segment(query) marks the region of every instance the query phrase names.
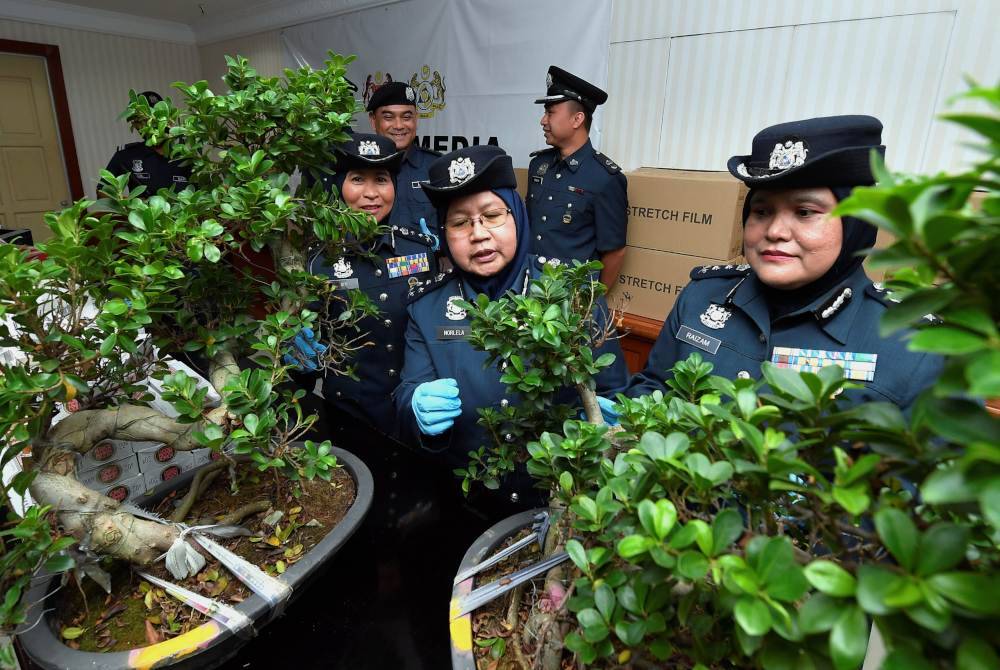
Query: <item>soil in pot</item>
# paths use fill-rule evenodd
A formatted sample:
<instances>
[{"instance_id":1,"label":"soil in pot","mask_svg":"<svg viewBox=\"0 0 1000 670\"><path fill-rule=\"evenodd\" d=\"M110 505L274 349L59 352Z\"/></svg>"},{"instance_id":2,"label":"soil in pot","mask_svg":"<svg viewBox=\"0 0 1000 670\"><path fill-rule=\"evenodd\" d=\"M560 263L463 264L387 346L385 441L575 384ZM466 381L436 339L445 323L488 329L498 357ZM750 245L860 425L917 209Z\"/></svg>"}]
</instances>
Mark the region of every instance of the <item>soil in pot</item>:
<instances>
[{"instance_id":1,"label":"soil in pot","mask_svg":"<svg viewBox=\"0 0 1000 670\"><path fill-rule=\"evenodd\" d=\"M241 523L253 535L216 541L272 575L278 575L307 554L346 514L355 500L355 483L345 468L335 468L330 480L303 481L297 496L293 482L283 481L280 490L271 474L258 472L247 463L237 468L238 492L233 496L228 470L222 470L207 490L203 492L186 518L189 524L216 523L221 517L251 504L257 511L245 517ZM71 648L97 652L125 651L175 637L203 624L207 618L139 577L123 561L104 565L111 575L113 592L109 595L92 579L84 579L80 589L72 579L64 588L56 605L55 630ZM207 555L207 564L197 575L177 583L161 561L145 569L149 574L180 584L192 591L235 605L251 595L250 591L214 558ZM186 489L167 495L153 510L168 519Z\"/></svg>"}]
</instances>

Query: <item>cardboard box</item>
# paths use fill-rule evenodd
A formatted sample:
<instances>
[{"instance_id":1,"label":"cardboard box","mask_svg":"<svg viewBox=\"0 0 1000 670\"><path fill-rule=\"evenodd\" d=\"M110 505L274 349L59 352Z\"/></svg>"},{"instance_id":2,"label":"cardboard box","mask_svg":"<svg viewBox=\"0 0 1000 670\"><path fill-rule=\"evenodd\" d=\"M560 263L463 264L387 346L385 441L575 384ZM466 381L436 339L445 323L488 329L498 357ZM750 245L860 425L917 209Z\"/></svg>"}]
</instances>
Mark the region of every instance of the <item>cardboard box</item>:
<instances>
[{"instance_id":1,"label":"cardboard box","mask_svg":"<svg viewBox=\"0 0 1000 670\"><path fill-rule=\"evenodd\" d=\"M118 482L100 490L102 494L111 498L119 502L123 502L136 499L146 491L144 476L140 473L126 480Z\"/></svg>"},{"instance_id":2,"label":"cardboard box","mask_svg":"<svg viewBox=\"0 0 1000 670\"><path fill-rule=\"evenodd\" d=\"M152 490L157 486L178 476L182 473L194 468L192 460L187 452L183 453L184 458L180 458L168 464L151 467L142 471L142 475L144 478L145 490Z\"/></svg>"},{"instance_id":3,"label":"cardboard box","mask_svg":"<svg viewBox=\"0 0 1000 670\"><path fill-rule=\"evenodd\" d=\"M516 174L517 185L516 189L522 198L522 199L526 199L527 195L528 179L528 172L527 168L514 168L515 176Z\"/></svg>"},{"instance_id":4,"label":"cardboard box","mask_svg":"<svg viewBox=\"0 0 1000 670\"><path fill-rule=\"evenodd\" d=\"M631 247L627 247L623 266L616 283L608 295L608 304L614 308L622 308L627 313L642 316L659 321L664 321L681 291L688 283L692 268L705 265L717 265L721 262L714 259Z\"/></svg>"},{"instance_id":5,"label":"cardboard box","mask_svg":"<svg viewBox=\"0 0 1000 670\"><path fill-rule=\"evenodd\" d=\"M107 462L96 468L78 474L78 479L82 485L97 489L102 489L140 474L137 460L134 454L130 453L126 456L116 460Z\"/></svg>"},{"instance_id":6,"label":"cardboard box","mask_svg":"<svg viewBox=\"0 0 1000 670\"><path fill-rule=\"evenodd\" d=\"M653 168L642 168L627 175L629 213L627 242L630 247L702 257L716 261L730 259L742 252L742 208L749 188L726 172L689 171Z\"/></svg>"}]
</instances>

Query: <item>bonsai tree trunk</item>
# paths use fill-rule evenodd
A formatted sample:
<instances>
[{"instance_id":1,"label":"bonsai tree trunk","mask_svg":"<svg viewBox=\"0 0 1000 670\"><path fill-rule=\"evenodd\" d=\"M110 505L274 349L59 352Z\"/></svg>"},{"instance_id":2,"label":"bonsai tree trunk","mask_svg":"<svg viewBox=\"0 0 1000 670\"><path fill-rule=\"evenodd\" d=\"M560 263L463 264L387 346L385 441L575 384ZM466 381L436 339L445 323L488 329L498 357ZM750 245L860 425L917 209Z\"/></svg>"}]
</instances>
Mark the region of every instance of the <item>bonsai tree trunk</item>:
<instances>
[{"instance_id":1,"label":"bonsai tree trunk","mask_svg":"<svg viewBox=\"0 0 1000 670\"><path fill-rule=\"evenodd\" d=\"M123 405L115 408L79 411L68 416L52 427L36 447L39 454L38 472L29 489L32 496L40 505L50 505L57 513L60 524L83 544L96 552L141 565L149 564L170 547L180 534L176 527L138 518L123 510L118 502L83 485L76 478L76 454L86 453L103 439L115 439L161 442L183 452L200 446L193 436L210 423L223 424L227 409L220 407L209 411L201 423L181 423L154 409L135 405ZM222 352L213 359L209 376L214 387L220 391L231 377L240 373L230 352Z\"/></svg>"}]
</instances>

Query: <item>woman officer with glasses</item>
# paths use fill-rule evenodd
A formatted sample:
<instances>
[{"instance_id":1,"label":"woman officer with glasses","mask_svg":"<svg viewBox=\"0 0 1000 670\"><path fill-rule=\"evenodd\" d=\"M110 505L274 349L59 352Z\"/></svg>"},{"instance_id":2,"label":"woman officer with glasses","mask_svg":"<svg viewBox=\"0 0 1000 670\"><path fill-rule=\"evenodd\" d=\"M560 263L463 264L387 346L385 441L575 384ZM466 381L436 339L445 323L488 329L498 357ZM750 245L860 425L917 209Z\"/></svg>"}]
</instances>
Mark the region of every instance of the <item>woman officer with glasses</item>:
<instances>
[{"instance_id":1,"label":"woman officer with glasses","mask_svg":"<svg viewBox=\"0 0 1000 670\"><path fill-rule=\"evenodd\" d=\"M545 264L559 261L529 255L530 228L525 206L517 192L511 158L499 147L482 145L458 150L435 160L429 167L429 180L423 186L438 212L442 233L441 247L453 263L453 270L411 290L402 379L394 395L402 439L439 454L452 467L468 466L468 453L491 441L478 423L478 408L501 407L518 400L508 396L497 367L484 368L486 353L475 350L467 340L469 321L458 300L472 301L481 293L494 300L508 291L525 293L531 279L540 275ZM533 504L526 481L510 482L503 487L502 501L493 495L489 505L502 515ZM597 376L598 393L624 383L628 377L618 340L610 340L601 350L615 354L616 362Z\"/></svg>"}]
</instances>

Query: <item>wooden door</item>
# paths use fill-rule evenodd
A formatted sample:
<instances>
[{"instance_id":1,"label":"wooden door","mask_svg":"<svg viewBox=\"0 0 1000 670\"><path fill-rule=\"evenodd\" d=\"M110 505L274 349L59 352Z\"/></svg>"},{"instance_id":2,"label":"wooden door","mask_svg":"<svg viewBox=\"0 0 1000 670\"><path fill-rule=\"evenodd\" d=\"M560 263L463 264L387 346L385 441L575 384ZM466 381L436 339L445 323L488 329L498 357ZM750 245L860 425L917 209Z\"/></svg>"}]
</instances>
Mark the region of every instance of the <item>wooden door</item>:
<instances>
[{"instance_id":1,"label":"wooden door","mask_svg":"<svg viewBox=\"0 0 1000 670\"><path fill-rule=\"evenodd\" d=\"M51 235L43 220L43 213L69 206L70 192L64 167L50 91L45 59L38 56L0 54L0 227L9 229L24 228L31 230L35 242L47 240Z\"/></svg>"}]
</instances>

